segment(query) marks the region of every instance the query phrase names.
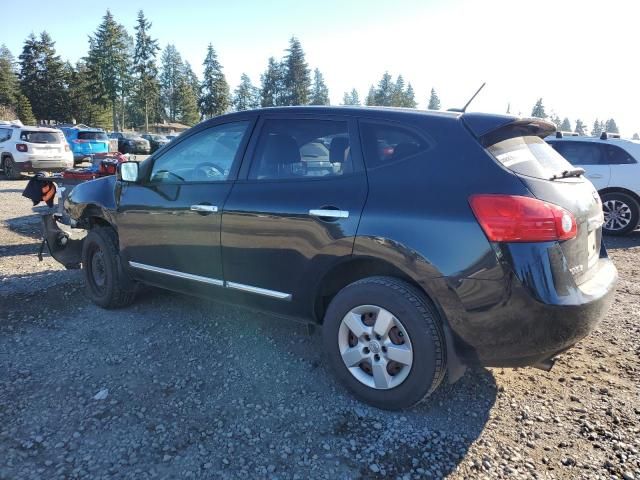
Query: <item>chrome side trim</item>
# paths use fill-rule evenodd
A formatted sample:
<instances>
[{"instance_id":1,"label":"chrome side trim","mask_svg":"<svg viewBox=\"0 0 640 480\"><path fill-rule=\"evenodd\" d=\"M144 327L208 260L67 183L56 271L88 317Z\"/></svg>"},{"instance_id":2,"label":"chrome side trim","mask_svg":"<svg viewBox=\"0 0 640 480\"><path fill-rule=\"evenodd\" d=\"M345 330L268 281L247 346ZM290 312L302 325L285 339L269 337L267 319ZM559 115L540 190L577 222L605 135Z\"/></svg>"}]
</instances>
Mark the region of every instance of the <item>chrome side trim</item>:
<instances>
[{"instance_id":1,"label":"chrome side trim","mask_svg":"<svg viewBox=\"0 0 640 480\"><path fill-rule=\"evenodd\" d=\"M238 283L226 281L225 283L226 287L247 292L265 296L278 299L290 301L293 295L290 294L267 289L256 287Z\"/></svg>"},{"instance_id":2,"label":"chrome side trim","mask_svg":"<svg viewBox=\"0 0 640 480\"><path fill-rule=\"evenodd\" d=\"M129 261L129 265L134 268L175 277L204 283L217 286L224 286L224 282L222 280L186 273L180 272L168 269L148 265L136 262Z\"/></svg>"},{"instance_id":3,"label":"chrome side trim","mask_svg":"<svg viewBox=\"0 0 640 480\"><path fill-rule=\"evenodd\" d=\"M343 210L321 209L309 209L309 215L317 217L334 218L349 218L349 212Z\"/></svg>"}]
</instances>

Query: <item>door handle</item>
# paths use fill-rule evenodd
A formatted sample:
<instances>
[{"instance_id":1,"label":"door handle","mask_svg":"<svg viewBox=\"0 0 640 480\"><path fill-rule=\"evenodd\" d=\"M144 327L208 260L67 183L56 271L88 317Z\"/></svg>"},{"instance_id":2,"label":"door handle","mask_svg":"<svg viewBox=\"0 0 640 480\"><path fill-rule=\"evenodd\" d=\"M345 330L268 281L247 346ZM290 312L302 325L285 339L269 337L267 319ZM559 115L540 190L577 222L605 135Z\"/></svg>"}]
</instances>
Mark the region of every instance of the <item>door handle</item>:
<instances>
[{"instance_id":1,"label":"door handle","mask_svg":"<svg viewBox=\"0 0 640 480\"><path fill-rule=\"evenodd\" d=\"M199 205L191 205L189 210L201 213L214 213L218 212L218 208L217 206L209 205L197 204Z\"/></svg>"},{"instance_id":2,"label":"door handle","mask_svg":"<svg viewBox=\"0 0 640 480\"><path fill-rule=\"evenodd\" d=\"M588 174L587 177L590 178L598 179L603 178L603 175L601 174Z\"/></svg>"},{"instance_id":3,"label":"door handle","mask_svg":"<svg viewBox=\"0 0 640 480\"><path fill-rule=\"evenodd\" d=\"M308 215L321 218L344 219L349 217L349 213L348 211L333 209L310 209Z\"/></svg>"}]
</instances>

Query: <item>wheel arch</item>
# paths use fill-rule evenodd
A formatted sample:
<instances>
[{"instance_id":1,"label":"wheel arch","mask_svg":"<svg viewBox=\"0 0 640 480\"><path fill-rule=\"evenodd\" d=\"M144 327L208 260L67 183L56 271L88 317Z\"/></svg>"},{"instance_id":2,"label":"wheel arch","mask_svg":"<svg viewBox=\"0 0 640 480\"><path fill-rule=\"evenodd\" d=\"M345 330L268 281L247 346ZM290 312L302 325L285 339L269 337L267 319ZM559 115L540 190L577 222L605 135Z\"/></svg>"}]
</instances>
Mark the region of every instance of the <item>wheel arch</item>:
<instances>
[{"instance_id":1,"label":"wheel arch","mask_svg":"<svg viewBox=\"0 0 640 480\"><path fill-rule=\"evenodd\" d=\"M640 207L640 195L633 191L634 190L627 189L623 187L607 187L598 191L600 196L611 193L621 193L626 194L632 197L638 204Z\"/></svg>"}]
</instances>

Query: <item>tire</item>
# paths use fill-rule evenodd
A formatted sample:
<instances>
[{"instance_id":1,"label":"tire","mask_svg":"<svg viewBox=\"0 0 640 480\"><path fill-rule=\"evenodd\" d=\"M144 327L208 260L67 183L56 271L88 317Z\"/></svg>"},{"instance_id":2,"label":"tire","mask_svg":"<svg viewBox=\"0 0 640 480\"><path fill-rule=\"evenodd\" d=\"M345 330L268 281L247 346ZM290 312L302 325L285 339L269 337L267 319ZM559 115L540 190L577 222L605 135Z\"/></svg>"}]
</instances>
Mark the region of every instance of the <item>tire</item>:
<instances>
[{"instance_id":1,"label":"tire","mask_svg":"<svg viewBox=\"0 0 640 480\"><path fill-rule=\"evenodd\" d=\"M15 163L11 157L5 157L3 164L3 169L6 177L10 180L19 180L22 176L20 171L16 168Z\"/></svg>"},{"instance_id":2,"label":"tire","mask_svg":"<svg viewBox=\"0 0 640 480\"><path fill-rule=\"evenodd\" d=\"M640 208L637 201L631 196L625 193L619 192L613 192L602 195L603 210L605 215L605 222L603 226L603 233L608 235L619 236L629 233L637 227L640 219Z\"/></svg>"},{"instance_id":3,"label":"tire","mask_svg":"<svg viewBox=\"0 0 640 480\"><path fill-rule=\"evenodd\" d=\"M446 370L446 346L440 318L428 298L420 291L404 281L395 278L378 276L362 279L343 288L332 300L325 314L323 326L323 340L329 364L337 377L357 398L376 407L388 410L407 408L427 398L442 383ZM401 350L406 354L407 349L412 352L410 367L391 360L392 348L396 354ZM392 319L386 321L386 325L393 325L386 336L375 337L378 318L383 324L390 313ZM353 332L364 326L372 342L367 343L366 335L358 337ZM369 357L348 369L346 362L352 364L365 354ZM378 310L374 318L366 309ZM376 379L373 374L375 367L379 375ZM347 357L352 352L356 357Z\"/></svg>"},{"instance_id":4,"label":"tire","mask_svg":"<svg viewBox=\"0 0 640 480\"><path fill-rule=\"evenodd\" d=\"M129 280L122 268L119 255L117 234L112 228L100 226L90 230L84 241L82 255L82 268L84 275L86 293L93 303L105 309L121 308L131 304L135 297L135 284Z\"/></svg>"}]
</instances>

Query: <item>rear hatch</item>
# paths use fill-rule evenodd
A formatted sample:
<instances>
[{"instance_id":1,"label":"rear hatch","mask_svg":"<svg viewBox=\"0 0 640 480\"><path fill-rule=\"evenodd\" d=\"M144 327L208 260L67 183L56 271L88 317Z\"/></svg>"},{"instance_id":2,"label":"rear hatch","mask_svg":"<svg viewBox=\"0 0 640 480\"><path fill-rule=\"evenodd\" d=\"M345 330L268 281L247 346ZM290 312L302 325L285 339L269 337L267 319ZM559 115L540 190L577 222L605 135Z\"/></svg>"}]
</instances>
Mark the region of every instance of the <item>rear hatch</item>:
<instances>
[{"instance_id":1,"label":"rear hatch","mask_svg":"<svg viewBox=\"0 0 640 480\"><path fill-rule=\"evenodd\" d=\"M35 161L53 161L62 159L66 143L62 139L62 134L54 131L25 130L20 133L20 141L28 144L28 149L30 153L36 156Z\"/></svg>"},{"instance_id":2,"label":"rear hatch","mask_svg":"<svg viewBox=\"0 0 640 480\"><path fill-rule=\"evenodd\" d=\"M561 241L560 245L569 269L578 285L587 281L596 273L602 238L603 213L600 197L592 184L573 166L544 141L543 137L556 130L554 125L541 120L531 120L511 119L513 120L481 136L480 141L489 153L504 167L515 173L535 197L546 202L560 206L573 214L577 225L577 236L569 240Z\"/></svg>"},{"instance_id":3,"label":"rear hatch","mask_svg":"<svg viewBox=\"0 0 640 480\"><path fill-rule=\"evenodd\" d=\"M74 142L74 150L78 153L89 155L93 154L106 153L108 152L109 142L108 138L105 132L95 131L79 131L77 139Z\"/></svg>"}]
</instances>

